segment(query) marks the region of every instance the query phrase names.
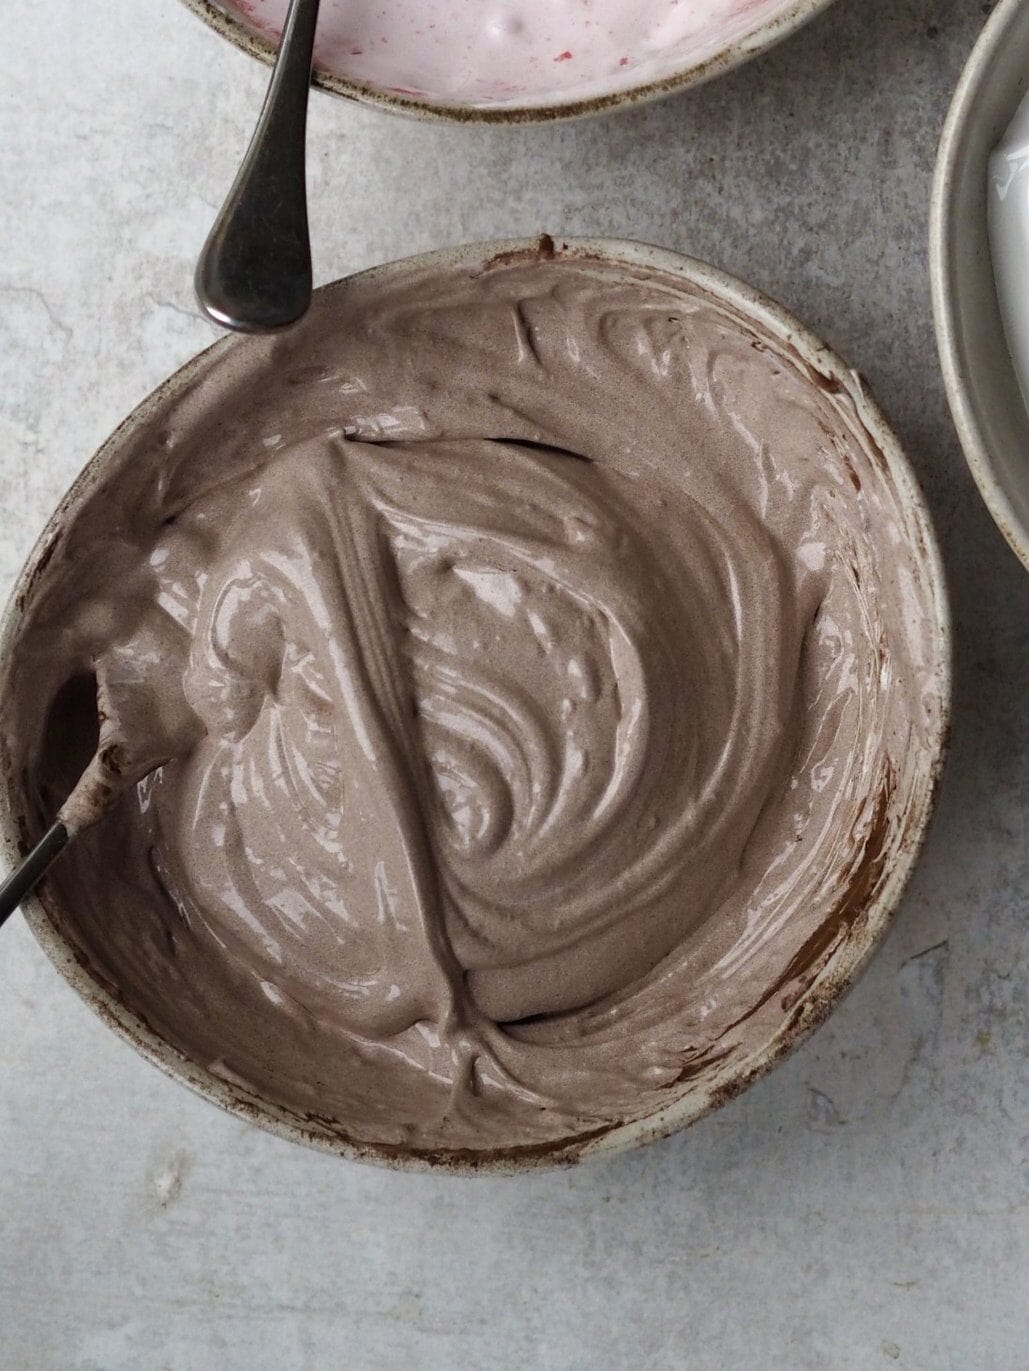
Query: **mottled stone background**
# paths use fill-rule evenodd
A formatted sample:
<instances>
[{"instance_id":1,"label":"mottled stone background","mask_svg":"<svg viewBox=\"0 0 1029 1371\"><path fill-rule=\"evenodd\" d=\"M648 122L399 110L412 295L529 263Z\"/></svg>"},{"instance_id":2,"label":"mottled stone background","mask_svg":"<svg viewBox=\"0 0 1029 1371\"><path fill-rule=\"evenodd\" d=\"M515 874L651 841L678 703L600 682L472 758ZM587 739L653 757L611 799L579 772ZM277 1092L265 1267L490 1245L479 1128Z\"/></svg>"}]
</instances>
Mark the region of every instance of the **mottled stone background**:
<instances>
[{"instance_id":1,"label":"mottled stone background","mask_svg":"<svg viewBox=\"0 0 1029 1371\"><path fill-rule=\"evenodd\" d=\"M958 647L954 746L938 820L891 937L836 1017L780 1070L693 1131L643 1152L569 1173L476 1181L388 1175L303 1151L234 1121L155 1072L95 1020L58 978L17 919L0 938L0 1366L15 1371L243 1371L253 1368L622 1371L816 1371L1021 1371L1029 1364L1026 1010L1029 580L994 529L964 466L947 413L934 351L926 270L926 209L936 142L952 87L989 7L965 0L842 0L771 56L693 94L609 120L530 130L422 127L318 97L312 111L312 214L318 278L458 240L537 231L630 235L707 257L783 300L866 374L909 448L937 518L953 591ZM52 505L97 444L148 390L213 336L190 296L193 261L258 109L266 75L171 0L5 0L0 58L0 577L5 591Z\"/></svg>"}]
</instances>

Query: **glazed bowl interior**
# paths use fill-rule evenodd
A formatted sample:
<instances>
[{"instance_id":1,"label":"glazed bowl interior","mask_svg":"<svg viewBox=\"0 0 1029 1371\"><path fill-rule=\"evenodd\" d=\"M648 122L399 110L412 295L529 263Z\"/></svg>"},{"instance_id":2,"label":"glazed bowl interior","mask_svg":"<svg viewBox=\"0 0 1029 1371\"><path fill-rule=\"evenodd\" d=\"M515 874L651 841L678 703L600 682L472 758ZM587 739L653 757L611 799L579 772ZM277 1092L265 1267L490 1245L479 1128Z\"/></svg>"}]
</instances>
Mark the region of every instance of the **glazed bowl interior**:
<instances>
[{"instance_id":1,"label":"glazed bowl interior","mask_svg":"<svg viewBox=\"0 0 1029 1371\"><path fill-rule=\"evenodd\" d=\"M1008 348L996 292L989 240L987 202L989 158L1011 121L1029 85L1029 5L1023 0L1003 0L991 17L967 65L953 103L942 138L933 193L931 240L932 286L938 345L951 409L970 469L998 526L1024 564L1029 568L1029 419Z\"/></svg>"},{"instance_id":2,"label":"glazed bowl interior","mask_svg":"<svg viewBox=\"0 0 1029 1371\"><path fill-rule=\"evenodd\" d=\"M845 408L871 456L870 479L890 491L888 537L905 548L905 595L928 607L921 645L920 706L929 724L903 747L896 768L887 757L875 760L889 784L867 802L875 815L840 861L831 917L804 946L803 972L787 970L760 1001L759 1030L753 1038L704 1060L702 1069L684 1069L655 1105L607 1125L535 1145L506 1144L502 1138L479 1150L437 1150L356 1138L345 1118L267 1098L206 1051L175 1045L148 1021L145 986L162 971L144 958L140 984L114 984L90 951L103 927L102 900L93 901L84 938L67 890L59 899L47 887L24 908L37 939L77 991L104 1019L156 1065L216 1103L281 1135L348 1157L409 1169L510 1170L569 1163L588 1156L625 1149L681 1128L743 1088L772 1065L824 1018L879 941L902 892L928 823L941 768L949 704L949 619L938 553L921 496L895 439L856 375L780 308L728 276L677 254L614 240L496 241L378 268L320 290L314 310L328 317L344 316L351 291L367 299L416 273L459 271L474 280L512 265L581 259L588 269L635 282L656 273L698 293L739 322L748 354L766 352L770 343L789 355L803 386ZM54 554L90 501L111 500L128 479L134 496L166 478L167 452L182 439L181 413L202 446L224 429L205 379L218 374L259 386L284 357L279 341L225 338L181 370L143 403L94 457L55 513L18 579L0 629L0 657L7 690ZM12 862L44 824L25 753L17 754L9 711L5 717L0 833L7 858ZM303 384L318 386L324 374L310 365L295 372ZM884 668L873 652L864 669L880 680ZM298 358L291 353L284 383L291 387ZM863 489L851 467L838 480Z\"/></svg>"},{"instance_id":3,"label":"glazed bowl interior","mask_svg":"<svg viewBox=\"0 0 1029 1371\"><path fill-rule=\"evenodd\" d=\"M670 7L666 0L636 0L635 5L599 0L591 12L577 0L556 0L531 7L445 4L440 0L322 0L316 55L316 82L324 88L344 96L421 117L462 120L532 121L594 112L617 105L652 98L711 77L774 45L828 4L830 0L685 0ZM184 0L206 22L241 47L266 61L272 59L288 0Z\"/></svg>"}]
</instances>

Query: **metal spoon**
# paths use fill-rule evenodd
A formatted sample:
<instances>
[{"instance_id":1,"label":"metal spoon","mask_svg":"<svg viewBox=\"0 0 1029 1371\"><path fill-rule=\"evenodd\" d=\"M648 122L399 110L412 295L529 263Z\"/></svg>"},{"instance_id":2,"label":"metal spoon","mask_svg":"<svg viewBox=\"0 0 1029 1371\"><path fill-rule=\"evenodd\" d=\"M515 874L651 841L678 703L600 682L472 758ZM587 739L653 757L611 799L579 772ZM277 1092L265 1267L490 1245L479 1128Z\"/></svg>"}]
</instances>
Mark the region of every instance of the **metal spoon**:
<instances>
[{"instance_id":1,"label":"metal spoon","mask_svg":"<svg viewBox=\"0 0 1029 1371\"><path fill-rule=\"evenodd\" d=\"M15 912L24 899L34 888L67 845L72 835L65 823L59 819L50 828L39 842L0 887L0 926Z\"/></svg>"},{"instance_id":2,"label":"metal spoon","mask_svg":"<svg viewBox=\"0 0 1029 1371\"><path fill-rule=\"evenodd\" d=\"M157 769L166 759L149 759L134 770L124 773L115 769L108 749L100 747L61 808L55 821L38 842L0 886L0 928L28 896L72 840L105 817L127 789Z\"/></svg>"},{"instance_id":3,"label":"metal spoon","mask_svg":"<svg viewBox=\"0 0 1029 1371\"><path fill-rule=\"evenodd\" d=\"M246 157L200 256L195 276L195 289L202 308L212 320L228 328L245 332L269 332L295 323L310 307L312 275L306 196L306 119L314 41L320 0L291 0L267 96ZM84 824L71 822L64 814L73 812L80 786L87 782L92 764L53 824L0 887L0 927L20 905Z\"/></svg>"},{"instance_id":4,"label":"metal spoon","mask_svg":"<svg viewBox=\"0 0 1029 1371\"><path fill-rule=\"evenodd\" d=\"M195 272L195 290L202 309L215 323L242 332L271 332L296 322L310 308L312 273L307 211L305 155L307 109L319 0L291 0L270 85L252 141L233 185L203 249Z\"/></svg>"},{"instance_id":5,"label":"metal spoon","mask_svg":"<svg viewBox=\"0 0 1029 1371\"><path fill-rule=\"evenodd\" d=\"M109 649L89 673L78 673L65 683L51 707L51 717L59 721L51 738L67 783L75 779L53 822L41 839L0 886L0 927L33 889L67 845L82 832L103 820L130 790L173 759L187 755L204 734L204 727L182 691L172 690L166 669L168 639L182 630L169 619L168 625L143 622L127 642Z\"/></svg>"}]
</instances>

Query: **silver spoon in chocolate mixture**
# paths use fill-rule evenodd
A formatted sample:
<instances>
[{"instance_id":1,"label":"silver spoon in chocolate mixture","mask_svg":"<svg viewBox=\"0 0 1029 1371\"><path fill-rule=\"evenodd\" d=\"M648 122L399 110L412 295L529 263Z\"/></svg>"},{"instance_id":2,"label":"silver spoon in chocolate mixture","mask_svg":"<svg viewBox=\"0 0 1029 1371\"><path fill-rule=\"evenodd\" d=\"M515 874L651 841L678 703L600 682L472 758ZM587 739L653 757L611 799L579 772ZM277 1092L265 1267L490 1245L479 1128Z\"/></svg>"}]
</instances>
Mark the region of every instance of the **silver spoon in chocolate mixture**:
<instances>
[{"instance_id":1,"label":"silver spoon in chocolate mixture","mask_svg":"<svg viewBox=\"0 0 1029 1371\"><path fill-rule=\"evenodd\" d=\"M203 249L195 272L195 290L202 309L215 322L232 330L258 333L275 331L298 321L309 309L313 289L306 193L306 119L319 0L291 0L268 92L252 141L228 196Z\"/></svg>"},{"instance_id":2,"label":"silver spoon in chocolate mixture","mask_svg":"<svg viewBox=\"0 0 1029 1371\"><path fill-rule=\"evenodd\" d=\"M186 755L204 733L204 727L180 690L169 690L167 680L158 691L150 683L167 657L163 625L142 625L127 644L107 651L93 673L74 676L62 689L52 707L49 730L58 735L51 741L62 769L70 769L69 781L78 775L51 826L0 887L0 927L18 907L68 845L78 835L103 819L129 790L175 758ZM60 792L68 792L67 781Z\"/></svg>"},{"instance_id":3,"label":"silver spoon in chocolate mixture","mask_svg":"<svg viewBox=\"0 0 1029 1371\"><path fill-rule=\"evenodd\" d=\"M25 898L34 888L67 845L72 834L64 820L58 820L48 830L44 836L17 868L0 886L0 926L15 912Z\"/></svg>"}]
</instances>

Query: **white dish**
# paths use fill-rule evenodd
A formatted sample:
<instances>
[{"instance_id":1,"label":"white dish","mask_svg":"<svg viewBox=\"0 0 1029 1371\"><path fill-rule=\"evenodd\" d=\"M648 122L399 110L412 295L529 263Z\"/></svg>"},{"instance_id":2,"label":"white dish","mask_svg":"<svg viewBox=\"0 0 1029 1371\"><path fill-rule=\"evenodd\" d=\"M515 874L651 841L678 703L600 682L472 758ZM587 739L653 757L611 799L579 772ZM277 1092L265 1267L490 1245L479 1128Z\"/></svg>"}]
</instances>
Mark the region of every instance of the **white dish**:
<instances>
[{"instance_id":1,"label":"white dish","mask_svg":"<svg viewBox=\"0 0 1029 1371\"><path fill-rule=\"evenodd\" d=\"M987 199L989 158L1007 129L1029 85L1029 3L1025 0L1000 0L963 72L943 133L932 196L930 251L933 302L939 351L949 403L968 464L995 522L1021 561L1029 570L1029 417L1010 356L998 302L988 235Z\"/></svg>"}]
</instances>

